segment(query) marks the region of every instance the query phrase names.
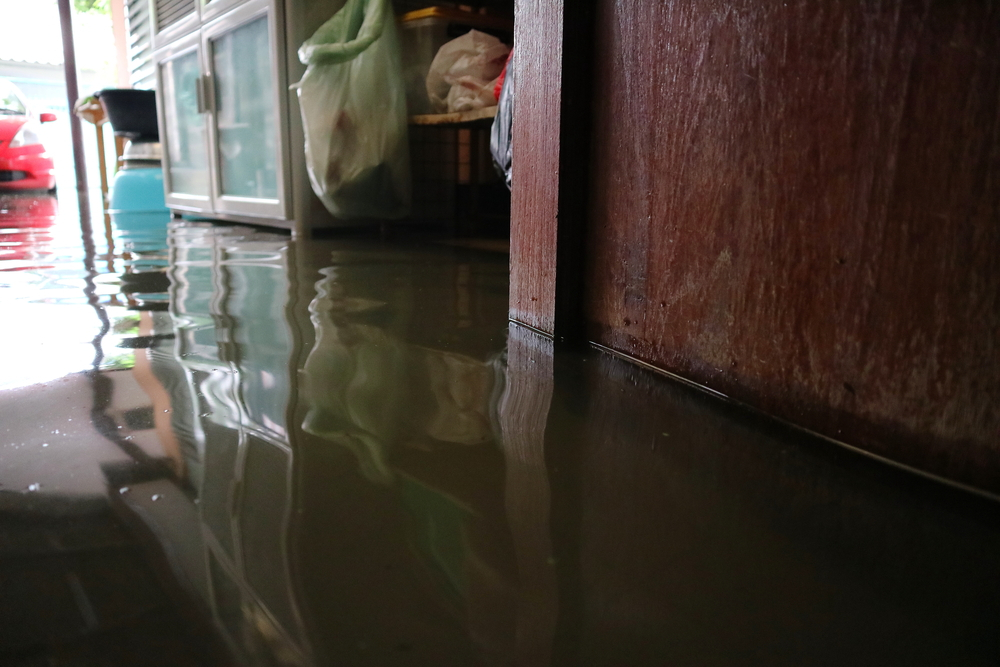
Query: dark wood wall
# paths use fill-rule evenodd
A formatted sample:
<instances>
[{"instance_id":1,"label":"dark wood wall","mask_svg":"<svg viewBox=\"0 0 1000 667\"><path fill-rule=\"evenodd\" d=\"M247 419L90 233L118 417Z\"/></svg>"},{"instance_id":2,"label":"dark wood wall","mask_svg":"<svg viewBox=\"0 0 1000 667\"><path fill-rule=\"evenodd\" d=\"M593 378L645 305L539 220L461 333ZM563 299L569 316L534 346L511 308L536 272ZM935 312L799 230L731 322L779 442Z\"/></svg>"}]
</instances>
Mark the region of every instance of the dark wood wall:
<instances>
[{"instance_id":1,"label":"dark wood wall","mask_svg":"<svg viewBox=\"0 0 1000 667\"><path fill-rule=\"evenodd\" d=\"M586 337L828 436L951 479L1000 491L1000 4L983 0L936 2L835 0L830 2L735 0L724 2L598 0L594 43L590 178L577 191L589 200L584 307ZM545 320L523 306L534 294L518 272L546 273L551 265L519 266L518 244L552 239L554 172L532 170L541 163L523 149L528 136L542 156L553 154L547 125L516 129L511 298L513 318L536 326ZM528 47L531 63L517 89L534 109L550 75ZM518 33L529 46L524 12L518 4Z\"/></svg>"},{"instance_id":2,"label":"dark wood wall","mask_svg":"<svg viewBox=\"0 0 1000 667\"><path fill-rule=\"evenodd\" d=\"M1000 6L994 2L855 2L766 2L743 0L715 3L603 0L597 22L592 220L587 308L592 338L810 428L907 463L967 481L987 481L1000 490Z\"/></svg>"}]
</instances>

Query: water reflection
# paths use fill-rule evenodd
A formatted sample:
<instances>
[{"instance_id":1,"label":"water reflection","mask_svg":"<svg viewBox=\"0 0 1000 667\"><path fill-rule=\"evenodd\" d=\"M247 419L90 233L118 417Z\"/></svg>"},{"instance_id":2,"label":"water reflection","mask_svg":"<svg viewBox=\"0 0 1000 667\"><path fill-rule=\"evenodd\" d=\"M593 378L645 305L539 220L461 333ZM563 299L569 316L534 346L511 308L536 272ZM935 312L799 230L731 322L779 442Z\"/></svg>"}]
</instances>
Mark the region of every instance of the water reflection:
<instances>
[{"instance_id":1,"label":"water reflection","mask_svg":"<svg viewBox=\"0 0 1000 667\"><path fill-rule=\"evenodd\" d=\"M348 282L339 278L337 268L322 269L325 279L316 284L317 296L309 308L317 339L306 361L303 374L303 396L309 407L303 430L353 451L365 476L374 481L389 483L395 478L389 463L394 448L407 447L422 451L444 450L451 445L475 446L493 443L497 430L490 417L491 396L503 387L500 358L488 363L464 355L407 343L378 324L379 310L390 306L386 302L350 296Z\"/></svg>"},{"instance_id":2,"label":"water reflection","mask_svg":"<svg viewBox=\"0 0 1000 667\"><path fill-rule=\"evenodd\" d=\"M492 655L508 663L513 655L518 580L503 508L503 455L496 407L504 389L503 310L491 309L476 317L485 297L471 295L470 282L497 280L499 289L487 299L502 300L505 256L480 266L439 264L443 251L425 250L402 254L368 248L334 255L308 306L311 326L298 327L287 305L294 301L295 253L286 238L263 234L225 232L210 226L184 225L171 229L171 314L175 339L152 347L153 366L169 389L173 438L177 436L197 518L203 553L179 570L207 569L184 578L208 583L199 593L240 661L272 660L285 664L306 664L349 653L377 656L387 648L436 665L457 656ZM364 566L344 577L346 543L365 544L350 535L357 520L331 521L317 530L339 538L331 555L328 542L301 524L349 512L396 524L381 554L398 564L392 575L379 565L369 586L316 601L310 591L369 580ZM295 470L307 476L324 469L342 484L361 486L352 498L328 493L293 507ZM331 600L356 619L368 607L374 613L364 639L349 632L313 636L309 622L337 628L341 614L325 607ZM457 612L470 618L470 633L424 626L427 618ZM443 327L447 340L430 347L418 324L426 319L459 325L460 336ZM416 605L400 616L370 605L393 579L416 597L381 593L388 606ZM290 552L308 558L322 553L327 566L292 576ZM149 497L153 489L132 485L123 497ZM461 479L472 461L480 479ZM149 501L146 514L172 510ZM473 351L494 350L480 358L456 350ZM384 502L365 507L370 495L381 496ZM324 459L318 467L304 463L315 455ZM382 625L392 636L370 633ZM301 364L299 388L292 382ZM492 485L480 489L484 473Z\"/></svg>"},{"instance_id":3,"label":"water reflection","mask_svg":"<svg viewBox=\"0 0 1000 667\"><path fill-rule=\"evenodd\" d=\"M20 270L35 268L29 260L36 259L45 255L52 241L52 235L50 229L56 220L58 212L58 202L54 196L37 194L7 195L0 194L0 259L4 270Z\"/></svg>"},{"instance_id":4,"label":"water reflection","mask_svg":"<svg viewBox=\"0 0 1000 667\"><path fill-rule=\"evenodd\" d=\"M289 572L287 533L292 499L291 480L293 460L287 418L294 347L284 309L288 300L290 250L287 237L255 233L250 230L228 231L207 225L175 225L169 236L170 311L147 321L156 342L149 348L149 381L157 430L177 477L176 485L157 480L130 485L119 495L123 503L155 531L169 531L166 547L184 546L171 566L195 603L213 618L233 652L248 664L271 658L281 664L305 664L310 651L302 630Z\"/></svg>"},{"instance_id":5,"label":"water reflection","mask_svg":"<svg viewBox=\"0 0 1000 667\"><path fill-rule=\"evenodd\" d=\"M481 319L462 293L463 284L501 276L502 260L439 275L437 293L423 294L421 315L440 322L439 333L449 333L448 322L462 324L464 343L444 350L411 341L412 295L380 290L380 284L405 285L397 271L409 276L413 261L394 266L392 256L357 253L324 270L309 309L316 338L303 367L304 433L317 437L307 444L309 454L324 441L325 461L318 464L357 491L316 501L335 512L331 525L309 529L340 532L342 541L363 546L368 557L322 540L301 544L304 553L317 549L334 567L351 571L351 582L331 580L326 572L309 572L310 590L324 589L324 599L310 599L313 610L354 630L327 641L327 652L350 657L351 664L381 664L412 661L416 664L548 664L558 605L551 549L547 540L548 490L542 442L552 382L533 383L547 359L544 352L529 360L521 343L513 346L515 372L508 374L507 349L478 358L459 352L476 336L502 343L503 310ZM424 251L426 262L434 261L436 253ZM379 536L378 524L394 526ZM380 281L373 280L373 269L384 274Z\"/></svg>"},{"instance_id":6,"label":"water reflection","mask_svg":"<svg viewBox=\"0 0 1000 667\"><path fill-rule=\"evenodd\" d=\"M143 312L136 333L148 344L136 358L133 376L153 403L144 426L156 435L173 475L115 481L116 501L162 540L177 580L220 630L232 652L244 663L313 664L337 655L377 656L387 649L433 665L479 654L508 664L516 654L519 603L518 562L528 552L535 568L551 572L550 553L520 549L506 522L517 503L504 503L504 424L515 421L505 416L504 310L493 307L504 300L505 256L474 265L441 263L455 252L432 248L400 254L371 247L333 255L333 266L323 266L308 308L309 323L297 321L296 250L284 236L195 224L176 224L169 233L170 312ZM369 580L364 566L346 576L347 543L365 545L365 538L351 536L357 518L316 527L321 536L340 536L334 545L304 526L346 513L394 525L380 554L396 564L391 575L379 564L369 586L316 600L310 592ZM360 487L352 498L328 492L314 498L295 485L296 475L310 477L323 470L341 485ZM367 607L373 614L363 639L350 632L316 635L311 626L338 627L342 610L356 620ZM453 613L468 617L468 631L426 626L427 614L443 620ZM435 348L420 325L427 320L455 326L433 331ZM544 533L545 511L519 522ZM301 563L319 554L327 565L314 571ZM534 485L547 485L536 451ZM409 613L387 614L386 609L403 603ZM541 405L534 424L544 423L546 406ZM402 588L378 592L394 580ZM388 607L371 607L382 596ZM367 507L368 496L383 498Z\"/></svg>"},{"instance_id":7,"label":"water reflection","mask_svg":"<svg viewBox=\"0 0 1000 667\"><path fill-rule=\"evenodd\" d=\"M60 366L54 382L13 384L0 398L0 575L26 583L6 590L0 627L0 659L33 651L63 664L148 664L153 643L160 664L326 665L773 664L988 664L1000 650L995 628L1000 616L1000 520L994 506L882 467L719 404L607 355L559 349L530 331L506 323L508 256L444 246L355 240L301 241L251 228L176 221L146 228L116 227L116 252L63 262L59 246L46 251L53 268L24 271L7 304L66 324L68 312L87 314L88 328L61 327L49 339L87 348L86 361ZM20 352L40 349L41 334L22 339Z\"/></svg>"}]
</instances>

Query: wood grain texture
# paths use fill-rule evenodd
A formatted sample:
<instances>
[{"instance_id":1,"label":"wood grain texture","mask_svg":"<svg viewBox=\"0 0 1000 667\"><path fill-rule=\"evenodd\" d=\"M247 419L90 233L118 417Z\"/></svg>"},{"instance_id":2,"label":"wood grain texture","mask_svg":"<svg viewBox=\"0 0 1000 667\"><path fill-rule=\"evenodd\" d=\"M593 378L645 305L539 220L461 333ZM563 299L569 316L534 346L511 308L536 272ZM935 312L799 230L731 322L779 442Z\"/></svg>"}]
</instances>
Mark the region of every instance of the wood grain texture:
<instances>
[{"instance_id":1,"label":"wood grain texture","mask_svg":"<svg viewBox=\"0 0 1000 667\"><path fill-rule=\"evenodd\" d=\"M994 2L754 2L743 0L713 3L600 0L597 21L591 195L586 308L591 339L716 389L774 415L912 466L1000 492L1000 4Z\"/></svg>"},{"instance_id":2,"label":"wood grain texture","mask_svg":"<svg viewBox=\"0 0 1000 667\"><path fill-rule=\"evenodd\" d=\"M584 338L583 305L585 223L589 201L584 187L589 171L593 25L595 9L593 0L531 2L517 0L515 29L513 155L510 318L563 340Z\"/></svg>"},{"instance_id":3,"label":"wood grain texture","mask_svg":"<svg viewBox=\"0 0 1000 667\"><path fill-rule=\"evenodd\" d=\"M512 319L550 334L554 333L555 315L555 282L559 171L559 139L563 9L561 0L515 0L515 54L512 61L515 84L515 100L512 133L511 255L510 313Z\"/></svg>"}]
</instances>

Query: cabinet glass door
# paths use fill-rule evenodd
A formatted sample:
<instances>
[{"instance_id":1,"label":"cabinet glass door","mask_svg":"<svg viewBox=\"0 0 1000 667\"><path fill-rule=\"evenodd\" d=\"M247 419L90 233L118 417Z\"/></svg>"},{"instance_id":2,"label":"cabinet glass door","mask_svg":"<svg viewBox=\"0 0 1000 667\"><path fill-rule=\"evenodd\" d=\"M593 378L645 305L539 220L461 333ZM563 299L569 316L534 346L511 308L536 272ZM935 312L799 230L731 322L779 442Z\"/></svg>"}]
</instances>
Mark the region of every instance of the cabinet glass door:
<instances>
[{"instance_id":1,"label":"cabinet glass door","mask_svg":"<svg viewBox=\"0 0 1000 667\"><path fill-rule=\"evenodd\" d=\"M284 214L280 194L283 182L280 137L279 83L276 79L275 60L271 31L271 14L253 3L227 14L208 32L206 44L213 81L213 128L215 137L216 181L216 208L228 212L271 216ZM242 17L242 22L235 27L229 27Z\"/></svg>"},{"instance_id":2,"label":"cabinet glass door","mask_svg":"<svg viewBox=\"0 0 1000 667\"><path fill-rule=\"evenodd\" d=\"M162 98L163 129L161 140L164 145L167 204L184 208L201 208L207 205L210 196L209 143L206 124L199 98L200 77L202 72L198 49L195 47L161 61L158 66Z\"/></svg>"}]
</instances>

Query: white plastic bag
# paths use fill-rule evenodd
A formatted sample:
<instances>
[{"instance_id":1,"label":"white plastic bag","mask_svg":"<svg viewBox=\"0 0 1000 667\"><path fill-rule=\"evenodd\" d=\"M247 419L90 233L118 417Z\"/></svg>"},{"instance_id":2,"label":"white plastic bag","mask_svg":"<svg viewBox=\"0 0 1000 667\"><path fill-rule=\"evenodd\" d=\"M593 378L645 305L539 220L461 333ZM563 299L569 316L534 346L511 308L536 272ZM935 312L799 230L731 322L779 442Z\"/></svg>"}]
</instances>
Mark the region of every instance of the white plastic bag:
<instances>
[{"instance_id":1,"label":"white plastic bag","mask_svg":"<svg viewBox=\"0 0 1000 667\"><path fill-rule=\"evenodd\" d=\"M350 0L299 49L299 59L309 67L296 86L305 132L305 150L309 177L314 191L333 215L346 220L370 218L393 219L404 217L409 212L411 193L405 92L394 16L390 0Z\"/></svg>"},{"instance_id":2,"label":"white plastic bag","mask_svg":"<svg viewBox=\"0 0 1000 667\"><path fill-rule=\"evenodd\" d=\"M427 93L432 104L438 113L467 111L495 105L494 88L496 80L503 69L510 48L493 36L474 30L443 45L439 50L430 67L427 78Z\"/></svg>"}]
</instances>

